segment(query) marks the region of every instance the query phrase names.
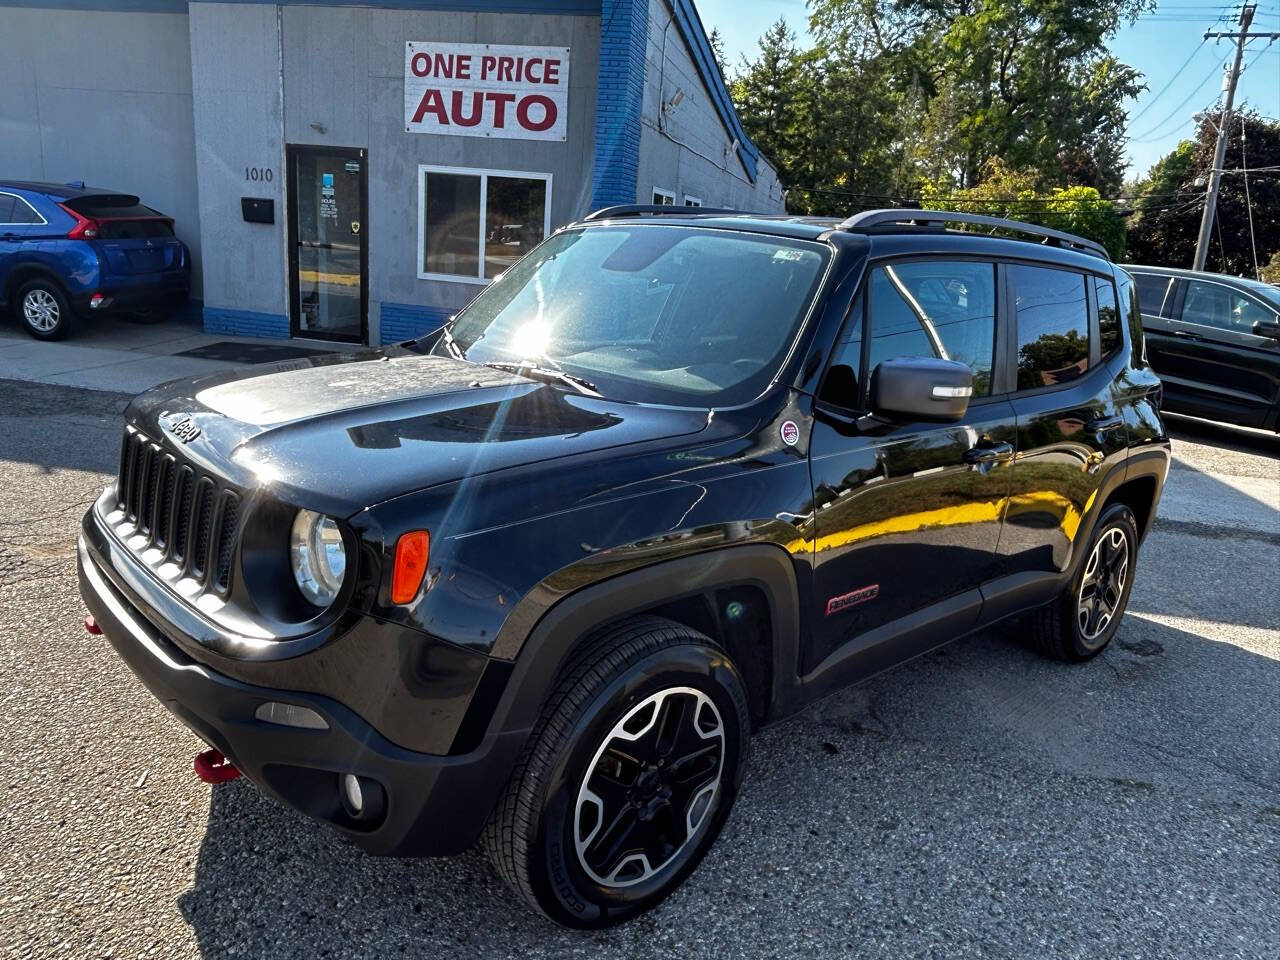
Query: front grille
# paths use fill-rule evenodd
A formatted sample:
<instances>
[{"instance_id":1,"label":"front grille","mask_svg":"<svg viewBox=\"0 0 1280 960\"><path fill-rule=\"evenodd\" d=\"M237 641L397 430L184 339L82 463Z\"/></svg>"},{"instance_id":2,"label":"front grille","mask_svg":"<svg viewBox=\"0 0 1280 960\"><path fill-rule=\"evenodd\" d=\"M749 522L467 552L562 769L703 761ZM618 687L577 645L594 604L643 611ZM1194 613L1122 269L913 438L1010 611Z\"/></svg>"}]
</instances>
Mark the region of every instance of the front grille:
<instances>
[{"instance_id":1,"label":"front grille","mask_svg":"<svg viewBox=\"0 0 1280 960\"><path fill-rule=\"evenodd\" d=\"M241 506L241 495L216 479L180 461L146 436L130 427L125 430L117 486L117 508L120 522L130 524L133 529L127 544L141 554L155 548L160 554L155 563L171 562L177 566L179 575L192 578L205 587L225 596L231 585L231 570Z\"/></svg>"}]
</instances>

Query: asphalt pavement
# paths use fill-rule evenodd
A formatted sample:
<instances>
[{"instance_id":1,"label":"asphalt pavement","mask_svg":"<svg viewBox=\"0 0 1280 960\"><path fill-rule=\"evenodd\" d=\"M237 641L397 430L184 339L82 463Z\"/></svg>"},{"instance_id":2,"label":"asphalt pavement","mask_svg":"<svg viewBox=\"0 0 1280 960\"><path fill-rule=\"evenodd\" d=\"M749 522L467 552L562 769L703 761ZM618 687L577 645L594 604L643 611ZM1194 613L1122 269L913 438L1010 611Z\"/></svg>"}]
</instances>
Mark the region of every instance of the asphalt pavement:
<instances>
[{"instance_id":1,"label":"asphalt pavement","mask_svg":"<svg viewBox=\"0 0 1280 960\"><path fill-rule=\"evenodd\" d=\"M504 888L477 851L448 861L368 858L322 827L264 797L244 779L211 789L192 776L190 759L203 746L143 690L102 640L85 634L73 569L79 517L116 468L122 395L0 380L0 918L0 957L689 957L1280 958L1280 440L1173 419L1176 460L1161 517L1141 554L1129 613L1112 647L1084 667L1045 662L1021 647L1008 629L972 637L826 701L755 738L745 789L719 842L690 881L660 908L620 929L592 935L559 930L526 911Z\"/></svg>"}]
</instances>

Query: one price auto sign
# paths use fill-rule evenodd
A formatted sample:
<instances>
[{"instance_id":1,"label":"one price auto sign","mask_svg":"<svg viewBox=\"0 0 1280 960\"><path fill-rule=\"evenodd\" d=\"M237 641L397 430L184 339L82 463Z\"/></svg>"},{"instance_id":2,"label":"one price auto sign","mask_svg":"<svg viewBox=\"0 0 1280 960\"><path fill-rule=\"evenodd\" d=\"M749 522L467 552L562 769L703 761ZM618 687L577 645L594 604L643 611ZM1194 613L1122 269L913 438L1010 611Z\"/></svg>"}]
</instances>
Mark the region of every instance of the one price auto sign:
<instances>
[{"instance_id":1,"label":"one price auto sign","mask_svg":"<svg viewBox=\"0 0 1280 960\"><path fill-rule=\"evenodd\" d=\"M405 132L445 135L559 141L566 140L570 48L437 42L407 42L405 66Z\"/></svg>"}]
</instances>

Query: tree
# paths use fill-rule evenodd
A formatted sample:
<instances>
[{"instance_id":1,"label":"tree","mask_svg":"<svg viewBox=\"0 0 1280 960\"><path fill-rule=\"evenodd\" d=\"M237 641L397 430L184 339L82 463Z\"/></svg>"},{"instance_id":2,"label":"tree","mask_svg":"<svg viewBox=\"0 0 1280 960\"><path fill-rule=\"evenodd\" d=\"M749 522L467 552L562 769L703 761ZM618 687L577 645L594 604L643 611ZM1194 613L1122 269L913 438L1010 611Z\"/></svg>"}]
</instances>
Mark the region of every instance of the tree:
<instances>
[{"instance_id":1,"label":"tree","mask_svg":"<svg viewBox=\"0 0 1280 960\"><path fill-rule=\"evenodd\" d=\"M1035 169L1041 179L1037 186L1086 185L1112 191L1120 186L1123 170L1124 100L1141 90L1137 72L1106 53L1106 42L1122 22L1154 4L1147 0L984 0L811 0L811 27L821 46L834 52L865 44L864 60L875 67L881 85L906 107L899 115L908 123L884 144L889 153L900 150L919 159L922 152L933 161L930 179L948 178L958 189L978 185L984 164L996 156L1015 169ZM923 139L924 150L909 148Z\"/></svg>"},{"instance_id":2,"label":"tree","mask_svg":"<svg viewBox=\"0 0 1280 960\"><path fill-rule=\"evenodd\" d=\"M1269 263L1260 269L1260 279L1274 285L1280 286L1280 249L1271 255Z\"/></svg>"},{"instance_id":3,"label":"tree","mask_svg":"<svg viewBox=\"0 0 1280 960\"><path fill-rule=\"evenodd\" d=\"M713 28L708 36L708 42L717 65L721 73L722 79L728 82L729 70L723 38L717 26Z\"/></svg>"},{"instance_id":4,"label":"tree","mask_svg":"<svg viewBox=\"0 0 1280 960\"><path fill-rule=\"evenodd\" d=\"M1253 252L1256 244L1259 268L1280 245L1280 181L1273 169L1280 166L1280 121L1270 120L1246 111L1232 119L1214 226L1210 240L1206 268L1211 271L1239 275L1254 276ZM1195 139L1182 142L1153 166L1146 180L1139 185L1140 195L1128 234L1129 258L1135 262L1166 266L1191 267L1202 213L1205 191L1204 181L1212 165L1220 113L1212 111L1198 114ZM1271 167L1273 172L1249 176L1247 198L1242 170ZM1250 228L1250 201L1252 207L1253 237Z\"/></svg>"},{"instance_id":5,"label":"tree","mask_svg":"<svg viewBox=\"0 0 1280 960\"><path fill-rule=\"evenodd\" d=\"M921 206L937 209L974 212L1029 222L1083 236L1101 243L1115 261L1123 259L1125 251L1125 231L1124 220L1114 201L1103 199L1095 187L1076 186L1042 191L1035 185L1043 179L1034 171L1016 171L997 158L988 163L981 172L982 184L969 190L952 191L945 182L926 183L921 190Z\"/></svg>"}]
</instances>

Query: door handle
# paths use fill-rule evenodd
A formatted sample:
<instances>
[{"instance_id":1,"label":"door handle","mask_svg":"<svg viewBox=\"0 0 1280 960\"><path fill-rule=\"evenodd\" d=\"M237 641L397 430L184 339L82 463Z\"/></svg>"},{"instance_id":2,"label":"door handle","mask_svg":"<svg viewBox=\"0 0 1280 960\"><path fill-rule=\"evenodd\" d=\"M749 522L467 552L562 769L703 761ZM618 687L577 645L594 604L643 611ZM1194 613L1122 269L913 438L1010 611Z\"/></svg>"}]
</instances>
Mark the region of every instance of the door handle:
<instances>
[{"instance_id":1,"label":"door handle","mask_svg":"<svg viewBox=\"0 0 1280 960\"><path fill-rule=\"evenodd\" d=\"M1085 429L1092 433L1103 433L1115 430L1123 426L1124 422L1123 418L1119 415L1096 418L1089 421L1085 424Z\"/></svg>"},{"instance_id":2,"label":"door handle","mask_svg":"<svg viewBox=\"0 0 1280 960\"><path fill-rule=\"evenodd\" d=\"M1172 331L1174 336L1191 341L1201 341L1202 337L1196 334L1183 330L1176 329Z\"/></svg>"},{"instance_id":3,"label":"door handle","mask_svg":"<svg viewBox=\"0 0 1280 960\"><path fill-rule=\"evenodd\" d=\"M1006 441L983 446L976 446L965 451L963 455L964 463L972 465L983 465L1012 460L1014 453L1014 446Z\"/></svg>"},{"instance_id":4,"label":"door handle","mask_svg":"<svg viewBox=\"0 0 1280 960\"><path fill-rule=\"evenodd\" d=\"M22 237L14 233L4 233L3 236L3 240L10 242L18 242L22 240Z\"/></svg>"}]
</instances>

